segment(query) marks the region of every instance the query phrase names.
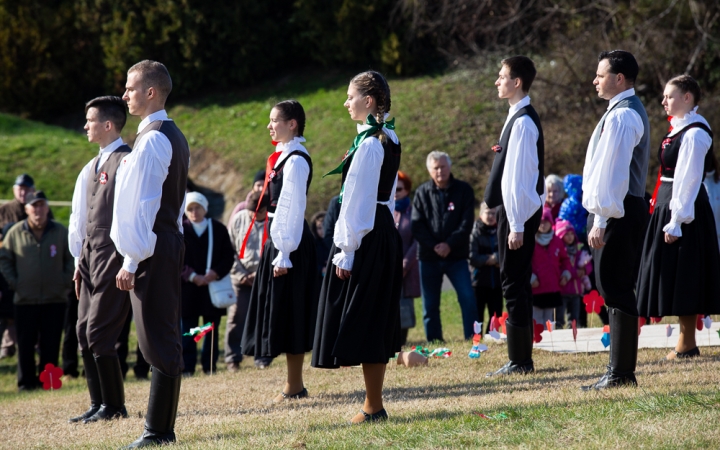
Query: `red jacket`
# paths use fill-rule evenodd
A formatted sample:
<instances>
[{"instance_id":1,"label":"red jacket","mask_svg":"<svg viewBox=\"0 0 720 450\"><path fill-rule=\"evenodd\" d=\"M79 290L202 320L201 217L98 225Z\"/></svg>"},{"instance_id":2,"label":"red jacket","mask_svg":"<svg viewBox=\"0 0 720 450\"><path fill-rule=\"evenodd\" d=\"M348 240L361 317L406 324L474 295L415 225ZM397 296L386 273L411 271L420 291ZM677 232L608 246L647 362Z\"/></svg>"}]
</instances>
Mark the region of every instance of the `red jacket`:
<instances>
[{"instance_id":1,"label":"red jacket","mask_svg":"<svg viewBox=\"0 0 720 450\"><path fill-rule=\"evenodd\" d=\"M554 235L546 248L536 242L532 262L532 272L536 276L539 283L538 287L532 289L533 295L557 292L561 292L560 280L563 272L567 270L571 275L571 277L575 277L575 271L571 264L566 251L564 242L558 237Z\"/></svg>"}]
</instances>

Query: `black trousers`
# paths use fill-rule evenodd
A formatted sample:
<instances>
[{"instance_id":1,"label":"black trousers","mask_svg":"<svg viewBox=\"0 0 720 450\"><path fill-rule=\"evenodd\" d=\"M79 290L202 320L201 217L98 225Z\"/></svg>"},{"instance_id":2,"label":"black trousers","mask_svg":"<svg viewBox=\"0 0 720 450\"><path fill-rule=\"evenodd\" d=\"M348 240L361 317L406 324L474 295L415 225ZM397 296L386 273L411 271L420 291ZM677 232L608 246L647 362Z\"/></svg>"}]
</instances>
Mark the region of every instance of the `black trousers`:
<instances>
[{"instance_id":1,"label":"black trousers","mask_svg":"<svg viewBox=\"0 0 720 450\"><path fill-rule=\"evenodd\" d=\"M532 290L530 281L532 274L532 261L535 245L535 235L538 230L543 209L539 209L524 225L523 244L518 250L509 250L508 245L508 237L511 231L504 206L500 206L497 211L498 231L498 252L500 263L501 282L508 312L508 320L514 327L528 327L532 322Z\"/></svg>"},{"instance_id":2,"label":"black trousers","mask_svg":"<svg viewBox=\"0 0 720 450\"><path fill-rule=\"evenodd\" d=\"M501 317L503 310L503 294L501 286L492 287L479 285L474 287L475 296L478 313L479 321L483 321L484 317L484 312L486 305L488 310L488 319L485 324L485 333L489 333L490 319L495 315L499 318Z\"/></svg>"},{"instance_id":3,"label":"black trousers","mask_svg":"<svg viewBox=\"0 0 720 450\"><path fill-rule=\"evenodd\" d=\"M39 386L38 373L42 371L47 363L51 363L57 366L58 362L65 311L67 307L66 303L52 303L37 305L15 305L15 321L17 329L18 353L18 388L32 389ZM39 343L39 372L35 362L35 345Z\"/></svg>"},{"instance_id":4,"label":"black trousers","mask_svg":"<svg viewBox=\"0 0 720 450\"><path fill-rule=\"evenodd\" d=\"M78 342L76 326L78 318L78 300L73 289L71 289L68 298L63 330L62 351L62 365L63 373L75 377L79 376L78 367Z\"/></svg>"},{"instance_id":5,"label":"black trousers","mask_svg":"<svg viewBox=\"0 0 720 450\"><path fill-rule=\"evenodd\" d=\"M644 198L627 195L623 202L625 213L623 217L618 219L612 218L608 220L604 238L605 246L600 249L591 249L592 252L596 285L608 308L616 308L626 314L638 316L635 288L639 270L645 233L649 217L647 205ZM593 226L594 214L588 216L587 229L591 230Z\"/></svg>"}]
</instances>

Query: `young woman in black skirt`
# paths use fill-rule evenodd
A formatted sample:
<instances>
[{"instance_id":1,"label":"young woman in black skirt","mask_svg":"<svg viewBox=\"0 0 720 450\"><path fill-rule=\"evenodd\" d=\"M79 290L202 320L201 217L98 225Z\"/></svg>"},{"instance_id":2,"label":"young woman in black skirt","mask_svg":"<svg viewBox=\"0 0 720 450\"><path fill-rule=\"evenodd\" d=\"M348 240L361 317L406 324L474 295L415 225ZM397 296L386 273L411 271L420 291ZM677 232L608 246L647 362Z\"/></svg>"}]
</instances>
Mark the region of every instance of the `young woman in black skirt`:
<instances>
[{"instance_id":1,"label":"young woman in black skirt","mask_svg":"<svg viewBox=\"0 0 720 450\"><path fill-rule=\"evenodd\" d=\"M401 153L400 141L394 131L394 121L386 122L391 105L389 85L381 74L371 71L356 75L350 82L345 105L352 120L359 122L358 134L339 167L329 173L342 174L341 207L333 238L333 245L320 296L312 362L313 367L333 369L343 366L362 365L366 391L364 404L360 412L350 420L353 424L383 420L388 418L381 399L386 365L400 348L400 330L399 307L402 283L402 243L393 218L394 196Z\"/></svg>"},{"instance_id":2,"label":"young woman in black skirt","mask_svg":"<svg viewBox=\"0 0 720 450\"><path fill-rule=\"evenodd\" d=\"M644 244L638 287L638 308L640 316L649 317L679 316L680 328L679 340L674 350L666 356L666 360L695 357L700 354L695 338L697 314L720 314L720 254L716 237L714 216L702 181L714 158L712 146L713 134L706 120L696 112L701 95L698 83L687 74L670 79L665 88L662 104L671 119L671 130L662 141L658 154L660 165L659 183L653 203L654 207Z\"/></svg>"},{"instance_id":3,"label":"young woman in black skirt","mask_svg":"<svg viewBox=\"0 0 720 450\"><path fill-rule=\"evenodd\" d=\"M253 286L241 346L244 355L275 358L282 353L286 354L288 370L287 380L282 391L273 401L277 402L307 397L308 393L303 383L302 370L305 353L311 350L317 311L315 244L308 225L304 218L307 192L312 179L312 162L304 145L305 113L300 103L294 100L286 100L275 105L271 111L268 128L276 150L268 159L265 184L262 195L270 195L267 224L270 238L264 243L260 263Z\"/></svg>"}]
</instances>

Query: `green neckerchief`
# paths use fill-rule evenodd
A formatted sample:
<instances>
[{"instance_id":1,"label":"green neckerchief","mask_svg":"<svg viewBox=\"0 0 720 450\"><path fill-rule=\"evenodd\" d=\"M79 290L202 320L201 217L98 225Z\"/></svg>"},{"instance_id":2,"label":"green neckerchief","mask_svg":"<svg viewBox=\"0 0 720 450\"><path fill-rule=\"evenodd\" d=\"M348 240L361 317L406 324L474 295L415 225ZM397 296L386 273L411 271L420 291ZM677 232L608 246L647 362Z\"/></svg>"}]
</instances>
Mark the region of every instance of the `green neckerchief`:
<instances>
[{"instance_id":1,"label":"green neckerchief","mask_svg":"<svg viewBox=\"0 0 720 450\"><path fill-rule=\"evenodd\" d=\"M366 118L366 125L370 126L369 128L359 133L355 138L352 145L345 155L339 166L324 175L323 178L329 175L336 174L342 174L345 165L348 160L356 151L362 142L369 136L374 135L384 127L393 130L395 129L395 118L385 122L378 123L376 119L372 114L368 114ZM343 182L338 200L341 204L344 191L344 184Z\"/></svg>"}]
</instances>

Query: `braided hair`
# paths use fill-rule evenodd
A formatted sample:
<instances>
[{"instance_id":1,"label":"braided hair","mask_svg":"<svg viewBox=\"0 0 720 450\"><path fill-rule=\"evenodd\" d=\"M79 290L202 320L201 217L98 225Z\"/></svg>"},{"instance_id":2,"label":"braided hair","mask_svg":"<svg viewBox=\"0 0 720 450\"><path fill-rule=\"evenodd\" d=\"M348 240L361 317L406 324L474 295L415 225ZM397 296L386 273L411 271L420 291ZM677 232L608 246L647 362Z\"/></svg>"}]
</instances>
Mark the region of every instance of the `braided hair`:
<instances>
[{"instance_id":1,"label":"braided hair","mask_svg":"<svg viewBox=\"0 0 720 450\"><path fill-rule=\"evenodd\" d=\"M273 108L279 112L282 119L286 121L292 120L296 120L297 124L297 136L303 137L306 119L304 110L301 104L297 101L293 99L278 102Z\"/></svg>"},{"instance_id":2,"label":"braided hair","mask_svg":"<svg viewBox=\"0 0 720 450\"><path fill-rule=\"evenodd\" d=\"M390 112L391 104L391 96L389 86L384 76L378 72L374 71L367 71L359 74L352 78L351 83L358 91L363 96L369 96L374 99L377 107L377 111L375 117L378 123L382 124L385 120L385 114ZM380 140L384 142L385 135L381 130L378 134Z\"/></svg>"}]
</instances>

